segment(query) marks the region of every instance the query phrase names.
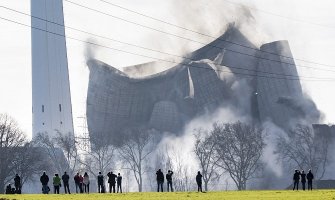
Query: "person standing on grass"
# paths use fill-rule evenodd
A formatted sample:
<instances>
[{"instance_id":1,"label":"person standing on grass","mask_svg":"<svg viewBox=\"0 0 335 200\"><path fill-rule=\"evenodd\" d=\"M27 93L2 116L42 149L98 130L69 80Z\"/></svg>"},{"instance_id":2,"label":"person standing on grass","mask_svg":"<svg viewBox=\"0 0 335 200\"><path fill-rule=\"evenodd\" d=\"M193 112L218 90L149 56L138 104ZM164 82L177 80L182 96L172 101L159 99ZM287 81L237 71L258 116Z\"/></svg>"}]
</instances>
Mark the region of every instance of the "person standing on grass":
<instances>
[{"instance_id":1,"label":"person standing on grass","mask_svg":"<svg viewBox=\"0 0 335 200\"><path fill-rule=\"evenodd\" d=\"M167 190L169 193L169 188L171 188L171 192L173 192L172 182L172 178L173 172L170 170L169 169L167 175L166 173L167 186Z\"/></svg>"},{"instance_id":2,"label":"person standing on grass","mask_svg":"<svg viewBox=\"0 0 335 200\"><path fill-rule=\"evenodd\" d=\"M58 174L54 174L56 175L53 177L54 192L54 194L59 194L59 192L61 185L61 179Z\"/></svg>"},{"instance_id":3,"label":"person standing on grass","mask_svg":"<svg viewBox=\"0 0 335 200\"><path fill-rule=\"evenodd\" d=\"M98 182L98 193L104 193L104 177L100 171L99 174L97 178Z\"/></svg>"},{"instance_id":4,"label":"person standing on grass","mask_svg":"<svg viewBox=\"0 0 335 200\"><path fill-rule=\"evenodd\" d=\"M293 180L294 184L293 190L295 190L295 187L297 191L298 189L298 188L300 177L300 172L297 170L295 170L295 172L293 176Z\"/></svg>"},{"instance_id":5,"label":"person standing on grass","mask_svg":"<svg viewBox=\"0 0 335 200\"><path fill-rule=\"evenodd\" d=\"M78 172L74 177L75 187L76 189L76 193L78 193L78 189L80 189L80 177Z\"/></svg>"},{"instance_id":6,"label":"person standing on grass","mask_svg":"<svg viewBox=\"0 0 335 200\"><path fill-rule=\"evenodd\" d=\"M112 172L109 172L107 175L109 179L108 178L109 187L109 191L111 194L112 190L114 194L115 192L115 188L116 180L117 176Z\"/></svg>"},{"instance_id":7,"label":"person standing on grass","mask_svg":"<svg viewBox=\"0 0 335 200\"><path fill-rule=\"evenodd\" d=\"M71 193L70 194L69 184L69 180L70 178L68 174L66 173L68 172L64 172L64 174L62 176L63 185L64 185L65 194L69 193L70 195Z\"/></svg>"},{"instance_id":8,"label":"person standing on grass","mask_svg":"<svg viewBox=\"0 0 335 200\"><path fill-rule=\"evenodd\" d=\"M80 193L84 193L84 192L83 188L84 190L83 186L84 188L83 181L83 176L81 175L79 175L79 185Z\"/></svg>"},{"instance_id":9,"label":"person standing on grass","mask_svg":"<svg viewBox=\"0 0 335 200\"><path fill-rule=\"evenodd\" d=\"M312 190L312 184L314 177L313 172L312 174L311 169L309 169L309 172L307 174L308 188L308 190Z\"/></svg>"},{"instance_id":10,"label":"person standing on grass","mask_svg":"<svg viewBox=\"0 0 335 200\"><path fill-rule=\"evenodd\" d=\"M48 185L49 179L48 175L46 175L46 172L43 172L42 176L40 177L40 181L42 185L42 190L43 194L48 194L50 189L49 189Z\"/></svg>"},{"instance_id":11,"label":"person standing on grass","mask_svg":"<svg viewBox=\"0 0 335 200\"><path fill-rule=\"evenodd\" d=\"M304 171L304 170L302 170L300 175L301 177L302 188L305 192L306 177L306 175Z\"/></svg>"},{"instance_id":12,"label":"person standing on grass","mask_svg":"<svg viewBox=\"0 0 335 200\"><path fill-rule=\"evenodd\" d=\"M14 182L15 190L17 194L21 194L21 179L19 175L17 173L14 179Z\"/></svg>"},{"instance_id":13,"label":"person standing on grass","mask_svg":"<svg viewBox=\"0 0 335 200\"><path fill-rule=\"evenodd\" d=\"M196 180L198 188L198 192L202 192L202 175L199 170L198 173L196 177Z\"/></svg>"},{"instance_id":14,"label":"person standing on grass","mask_svg":"<svg viewBox=\"0 0 335 200\"><path fill-rule=\"evenodd\" d=\"M120 193L122 193L122 175L121 177L120 173L118 173L117 180L117 193L119 193L119 189L120 189Z\"/></svg>"},{"instance_id":15,"label":"person standing on grass","mask_svg":"<svg viewBox=\"0 0 335 200\"><path fill-rule=\"evenodd\" d=\"M157 187L157 191L158 193L161 188L161 192L163 192L164 176L163 172L162 172L160 168L156 173Z\"/></svg>"},{"instance_id":16,"label":"person standing on grass","mask_svg":"<svg viewBox=\"0 0 335 200\"><path fill-rule=\"evenodd\" d=\"M89 176L86 171L83 178L84 191L85 193L89 193L89 187L90 183Z\"/></svg>"}]
</instances>

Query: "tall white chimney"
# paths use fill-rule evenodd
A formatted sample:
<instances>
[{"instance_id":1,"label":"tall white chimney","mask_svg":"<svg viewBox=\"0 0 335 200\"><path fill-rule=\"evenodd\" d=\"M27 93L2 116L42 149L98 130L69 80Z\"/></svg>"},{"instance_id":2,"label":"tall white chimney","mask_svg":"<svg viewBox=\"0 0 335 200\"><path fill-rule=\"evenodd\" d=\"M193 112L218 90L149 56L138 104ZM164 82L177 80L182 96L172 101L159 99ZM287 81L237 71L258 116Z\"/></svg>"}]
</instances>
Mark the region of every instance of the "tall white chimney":
<instances>
[{"instance_id":1,"label":"tall white chimney","mask_svg":"<svg viewBox=\"0 0 335 200\"><path fill-rule=\"evenodd\" d=\"M31 22L32 28L31 32L32 48L32 112L33 126L32 136L35 137L40 133L47 133L50 137L54 137L58 131L63 134L74 133L73 124L70 90L69 77L66 44L64 22L63 5L62 0L31 0Z\"/></svg>"}]
</instances>

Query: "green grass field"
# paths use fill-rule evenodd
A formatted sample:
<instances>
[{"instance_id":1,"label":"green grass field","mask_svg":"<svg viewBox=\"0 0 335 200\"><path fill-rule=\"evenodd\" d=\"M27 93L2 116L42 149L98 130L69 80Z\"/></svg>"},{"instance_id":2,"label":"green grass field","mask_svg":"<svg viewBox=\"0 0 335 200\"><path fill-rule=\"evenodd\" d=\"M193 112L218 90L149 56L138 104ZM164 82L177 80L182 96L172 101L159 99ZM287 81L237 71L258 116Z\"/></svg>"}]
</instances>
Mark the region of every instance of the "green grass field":
<instances>
[{"instance_id":1,"label":"green grass field","mask_svg":"<svg viewBox=\"0 0 335 200\"><path fill-rule=\"evenodd\" d=\"M333 199L335 200L335 190L316 190L311 192L307 191L295 191L279 190L277 191L239 191L217 192L200 193L194 192L187 192L165 193L145 193L101 194L75 194L67 195L63 194L57 195L42 195L36 194L14 195L0 195L0 200L68 200L108 200L112 199L123 200L175 200L173 199L182 200L214 200L218 199L219 200L232 199L236 200L243 199L270 199L277 200L275 199L292 200L299 199L303 200L310 199L318 199L322 200Z\"/></svg>"}]
</instances>

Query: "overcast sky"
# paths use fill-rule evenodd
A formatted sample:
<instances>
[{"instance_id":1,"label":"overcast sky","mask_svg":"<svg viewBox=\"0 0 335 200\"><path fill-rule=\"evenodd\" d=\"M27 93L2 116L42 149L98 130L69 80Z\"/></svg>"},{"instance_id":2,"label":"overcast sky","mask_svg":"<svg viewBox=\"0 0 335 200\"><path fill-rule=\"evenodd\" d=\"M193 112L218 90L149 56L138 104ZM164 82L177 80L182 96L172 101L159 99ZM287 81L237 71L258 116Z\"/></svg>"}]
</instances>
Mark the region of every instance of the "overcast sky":
<instances>
[{"instance_id":1,"label":"overcast sky","mask_svg":"<svg viewBox=\"0 0 335 200\"><path fill-rule=\"evenodd\" d=\"M220 36L227 22L236 21L245 25L242 31L257 45L276 40L288 40L293 54L295 58L325 65L319 65L297 60L299 75L321 78L335 78L335 11L335 0L250 0L246 1L240 0L147 0L105 0L119 5L174 24L214 36ZM31 48L30 29L19 25L0 20L0 113L7 113L14 117L25 132L30 136L32 120L31 111ZM201 45L167 35L113 18L75 5L64 0L65 25L71 27L81 29L92 33L142 46L176 54L182 54L200 48ZM82 130L82 121L79 117L84 116L88 77L88 70L85 63L86 44L68 39L67 44L75 130L79 134ZM86 6L131 21L203 42L210 42L213 38L204 37L166 24L137 15L107 4L97 0L70 0ZM311 96L319 108L325 115L325 123L335 123L335 80L331 81L302 81L303 90ZM93 52L95 57L117 68L148 61L151 59L118 52L103 48L94 48ZM66 35L84 40L93 39L97 43L107 46L163 59L166 55L143 50L101 38L93 38L89 35L80 33L67 29ZM30 14L30 0L0 0L0 6L4 6ZM11 12L0 7L0 17L4 17L30 25L30 17ZM251 7L252 20L246 18L247 13L241 4ZM318 68L324 70L312 70L302 66Z\"/></svg>"}]
</instances>

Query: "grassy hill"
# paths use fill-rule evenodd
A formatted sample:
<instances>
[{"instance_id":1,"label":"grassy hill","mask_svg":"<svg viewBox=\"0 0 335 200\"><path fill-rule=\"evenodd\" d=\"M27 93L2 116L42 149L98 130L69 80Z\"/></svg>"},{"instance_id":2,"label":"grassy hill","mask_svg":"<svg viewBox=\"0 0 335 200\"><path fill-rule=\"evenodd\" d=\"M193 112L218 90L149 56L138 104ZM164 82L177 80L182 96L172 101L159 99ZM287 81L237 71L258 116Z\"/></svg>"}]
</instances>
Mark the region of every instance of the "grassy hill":
<instances>
[{"instance_id":1,"label":"grassy hill","mask_svg":"<svg viewBox=\"0 0 335 200\"><path fill-rule=\"evenodd\" d=\"M155 193L151 192L139 193L108 194L99 194L95 193L91 194L78 194L64 195L66 194L54 195L29 194L19 195L0 195L0 200L68 200L105 200L109 199L126 200L176 200L214 200L218 199L219 200L232 199L236 200L243 199L270 199L274 200L281 199L286 200L301 199L305 200L312 199L321 199L319 200L335 199L335 190L316 190L311 192L309 191L297 191L280 190L276 191L239 191L217 192L200 193L194 192L186 192L164 193Z\"/></svg>"}]
</instances>

